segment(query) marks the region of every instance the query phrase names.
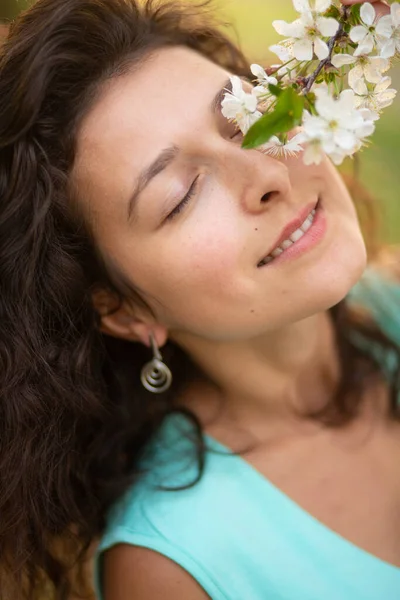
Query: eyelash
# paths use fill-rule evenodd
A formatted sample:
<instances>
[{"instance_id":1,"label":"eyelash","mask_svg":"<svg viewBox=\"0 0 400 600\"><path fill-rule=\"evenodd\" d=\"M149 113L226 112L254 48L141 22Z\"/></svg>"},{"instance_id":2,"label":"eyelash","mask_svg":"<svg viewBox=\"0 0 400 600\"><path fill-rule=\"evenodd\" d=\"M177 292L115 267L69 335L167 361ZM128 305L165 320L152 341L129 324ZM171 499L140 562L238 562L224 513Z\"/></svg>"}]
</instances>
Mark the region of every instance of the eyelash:
<instances>
[{"instance_id":1,"label":"eyelash","mask_svg":"<svg viewBox=\"0 0 400 600\"><path fill-rule=\"evenodd\" d=\"M175 216L181 212L188 202L189 202L196 192L199 175L197 175L197 176L192 183L188 191L184 197L181 201L172 211L167 217L166 220L172 220Z\"/></svg>"},{"instance_id":2,"label":"eyelash","mask_svg":"<svg viewBox=\"0 0 400 600\"><path fill-rule=\"evenodd\" d=\"M172 219L180 213L192 198L195 194L199 177L199 174L194 180L191 185L187 193L184 197L179 203L166 218L167 221ZM230 139L234 139L237 135L242 133L239 127L236 127L235 131L233 135Z\"/></svg>"}]
</instances>

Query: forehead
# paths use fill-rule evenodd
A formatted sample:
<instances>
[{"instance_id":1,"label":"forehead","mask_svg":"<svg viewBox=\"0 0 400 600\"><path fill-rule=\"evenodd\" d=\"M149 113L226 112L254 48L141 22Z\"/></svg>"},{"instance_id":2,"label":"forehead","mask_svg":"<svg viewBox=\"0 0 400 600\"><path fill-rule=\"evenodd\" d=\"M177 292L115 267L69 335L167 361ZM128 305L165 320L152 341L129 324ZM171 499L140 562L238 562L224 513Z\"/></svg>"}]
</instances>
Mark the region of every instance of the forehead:
<instances>
[{"instance_id":1,"label":"forehead","mask_svg":"<svg viewBox=\"0 0 400 600\"><path fill-rule=\"evenodd\" d=\"M189 135L195 140L196 133L200 132L209 113L209 105L214 95L224 83L229 75L227 71L196 52L182 47L159 49L148 57L139 68L124 76L110 81L98 100L83 120L78 137L75 171L79 171L83 164L86 174L108 160L122 149L134 153L134 162L129 156L131 169L137 173L163 149L172 144L180 145Z\"/></svg>"}]
</instances>

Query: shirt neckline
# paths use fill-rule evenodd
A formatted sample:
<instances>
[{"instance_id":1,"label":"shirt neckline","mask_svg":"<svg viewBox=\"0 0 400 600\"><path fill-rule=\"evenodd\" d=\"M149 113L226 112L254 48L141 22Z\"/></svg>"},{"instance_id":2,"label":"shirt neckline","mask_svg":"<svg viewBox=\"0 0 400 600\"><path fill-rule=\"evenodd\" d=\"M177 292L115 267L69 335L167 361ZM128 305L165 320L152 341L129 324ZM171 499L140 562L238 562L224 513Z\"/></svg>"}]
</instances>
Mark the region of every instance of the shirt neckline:
<instances>
[{"instance_id":1,"label":"shirt neckline","mask_svg":"<svg viewBox=\"0 0 400 600\"><path fill-rule=\"evenodd\" d=\"M395 574L400 578L400 567L381 558L354 543L326 525L310 513L273 483L250 463L241 456L236 454L228 447L209 434L204 433L204 438L208 445L211 449L215 448L218 452L222 451L230 456L229 460L235 461L236 467L261 484L283 504L284 510L296 512L299 518L307 521L311 527L316 528L324 535L330 537L332 544L340 545L370 562L380 565Z\"/></svg>"}]
</instances>

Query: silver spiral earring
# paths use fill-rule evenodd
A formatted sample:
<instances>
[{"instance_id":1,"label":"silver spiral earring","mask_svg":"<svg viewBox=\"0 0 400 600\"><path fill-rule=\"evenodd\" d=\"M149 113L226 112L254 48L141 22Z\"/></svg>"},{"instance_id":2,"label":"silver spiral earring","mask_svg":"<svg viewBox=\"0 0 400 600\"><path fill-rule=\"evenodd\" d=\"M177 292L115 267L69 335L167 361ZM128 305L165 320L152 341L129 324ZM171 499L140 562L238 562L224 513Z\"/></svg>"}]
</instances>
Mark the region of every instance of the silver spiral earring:
<instances>
[{"instance_id":1,"label":"silver spiral earring","mask_svg":"<svg viewBox=\"0 0 400 600\"><path fill-rule=\"evenodd\" d=\"M165 391L170 387L172 380L172 375L170 370L166 364L162 361L162 357L152 333L150 333L150 340L153 352L153 359L144 365L141 371L141 382L146 389L153 393L161 393Z\"/></svg>"}]
</instances>

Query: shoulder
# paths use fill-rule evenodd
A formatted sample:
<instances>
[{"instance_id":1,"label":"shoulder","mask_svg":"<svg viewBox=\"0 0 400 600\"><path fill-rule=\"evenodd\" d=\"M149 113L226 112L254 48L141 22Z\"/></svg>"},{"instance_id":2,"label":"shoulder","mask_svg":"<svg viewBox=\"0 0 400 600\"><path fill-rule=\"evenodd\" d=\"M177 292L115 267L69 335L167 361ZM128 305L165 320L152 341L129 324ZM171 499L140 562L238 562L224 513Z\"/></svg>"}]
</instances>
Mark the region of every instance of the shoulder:
<instances>
[{"instance_id":1,"label":"shoulder","mask_svg":"<svg viewBox=\"0 0 400 600\"><path fill-rule=\"evenodd\" d=\"M192 576L178 564L165 556L148 548L123 544L118 544L105 553L103 567L103 592L104 600L172 600L178 598L184 598L188 600L209 600L209 596Z\"/></svg>"}]
</instances>

